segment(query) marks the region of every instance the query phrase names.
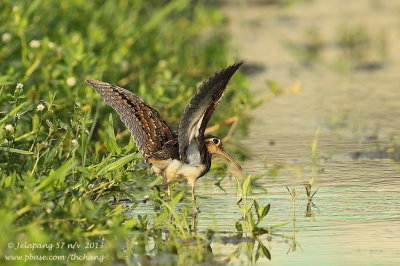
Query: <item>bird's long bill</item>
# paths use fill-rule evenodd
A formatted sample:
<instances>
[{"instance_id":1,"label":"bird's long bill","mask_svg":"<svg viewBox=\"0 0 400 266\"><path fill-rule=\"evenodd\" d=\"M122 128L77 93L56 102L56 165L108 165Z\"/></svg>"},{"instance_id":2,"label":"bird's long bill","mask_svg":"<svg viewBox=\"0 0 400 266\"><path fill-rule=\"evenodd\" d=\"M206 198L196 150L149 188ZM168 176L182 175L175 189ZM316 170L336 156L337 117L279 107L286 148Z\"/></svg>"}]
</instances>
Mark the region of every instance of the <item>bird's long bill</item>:
<instances>
[{"instance_id":1,"label":"bird's long bill","mask_svg":"<svg viewBox=\"0 0 400 266\"><path fill-rule=\"evenodd\" d=\"M234 164L235 164L239 171L242 171L242 169L238 162L231 157L231 156L226 153L224 149L220 148L219 151L220 154L222 155Z\"/></svg>"}]
</instances>

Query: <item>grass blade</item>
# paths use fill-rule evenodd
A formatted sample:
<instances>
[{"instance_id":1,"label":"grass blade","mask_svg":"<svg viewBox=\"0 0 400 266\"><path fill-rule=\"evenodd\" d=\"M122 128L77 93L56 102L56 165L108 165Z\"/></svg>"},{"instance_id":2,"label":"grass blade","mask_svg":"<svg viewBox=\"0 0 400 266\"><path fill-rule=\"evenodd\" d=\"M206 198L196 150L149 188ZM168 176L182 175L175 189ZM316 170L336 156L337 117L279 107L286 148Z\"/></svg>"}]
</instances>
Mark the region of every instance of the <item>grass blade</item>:
<instances>
[{"instance_id":1,"label":"grass blade","mask_svg":"<svg viewBox=\"0 0 400 266\"><path fill-rule=\"evenodd\" d=\"M29 155L33 155L34 153L29 151L18 149L6 147L0 147L0 150L7 152L17 153L18 154Z\"/></svg>"},{"instance_id":2,"label":"grass blade","mask_svg":"<svg viewBox=\"0 0 400 266\"><path fill-rule=\"evenodd\" d=\"M20 109L24 107L27 102L24 102L22 103L18 106L12 110L4 117L0 120L0 124L1 123L5 121L10 117L11 117L17 113Z\"/></svg>"},{"instance_id":3,"label":"grass blade","mask_svg":"<svg viewBox=\"0 0 400 266\"><path fill-rule=\"evenodd\" d=\"M136 153L134 153L125 156L112 163L107 165L103 168L100 170L98 174L101 175L109 171L114 170L120 167L121 167L126 164L133 160L136 156Z\"/></svg>"},{"instance_id":4,"label":"grass blade","mask_svg":"<svg viewBox=\"0 0 400 266\"><path fill-rule=\"evenodd\" d=\"M109 117L109 122L107 132L108 130L108 137L105 144L109 152L119 154L121 153L121 149L118 145L116 141L116 137L115 137L113 121L112 114L110 114Z\"/></svg>"},{"instance_id":5,"label":"grass blade","mask_svg":"<svg viewBox=\"0 0 400 266\"><path fill-rule=\"evenodd\" d=\"M48 177L47 177L41 181L41 182L35 189L36 192L44 189L48 187L55 182L63 179L67 176L69 172L76 164L71 158L70 160L56 170L51 172Z\"/></svg>"}]
</instances>

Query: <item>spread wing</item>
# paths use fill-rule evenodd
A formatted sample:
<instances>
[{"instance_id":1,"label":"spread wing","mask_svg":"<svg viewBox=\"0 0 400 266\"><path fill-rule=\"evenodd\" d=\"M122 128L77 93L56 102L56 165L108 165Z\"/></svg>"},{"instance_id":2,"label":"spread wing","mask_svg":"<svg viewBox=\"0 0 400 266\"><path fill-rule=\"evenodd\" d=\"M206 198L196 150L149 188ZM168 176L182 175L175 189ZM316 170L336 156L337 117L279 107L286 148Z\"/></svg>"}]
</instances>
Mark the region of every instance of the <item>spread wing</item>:
<instances>
[{"instance_id":1,"label":"spread wing","mask_svg":"<svg viewBox=\"0 0 400 266\"><path fill-rule=\"evenodd\" d=\"M180 121L178 135L180 157L183 161L198 165L202 163L204 159L202 157L205 153L203 152L205 148L204 139L204 134L207 124L224 93L227 85L233 75L244 62L240 61L214 74L201 84L197 91L191 99L189 105L185 108Z\"/></svg>"},{"instance_id":2,"label":"spread wing","mask_svg":"<svg viewBox=\"0 0 400 266\"><path fill-rule=\"evenodd\" d=\"M115 85L104 82L93 80L87 80L87 83L92 86L103 99L109 105L117 112L121 120L129 130L137 146L144 156L145 159L153 153L162 149L167 142L177 138L176 133L171 130L158 112L149 106L137 96L131 92Z\"/></svg>"}]
</instances>

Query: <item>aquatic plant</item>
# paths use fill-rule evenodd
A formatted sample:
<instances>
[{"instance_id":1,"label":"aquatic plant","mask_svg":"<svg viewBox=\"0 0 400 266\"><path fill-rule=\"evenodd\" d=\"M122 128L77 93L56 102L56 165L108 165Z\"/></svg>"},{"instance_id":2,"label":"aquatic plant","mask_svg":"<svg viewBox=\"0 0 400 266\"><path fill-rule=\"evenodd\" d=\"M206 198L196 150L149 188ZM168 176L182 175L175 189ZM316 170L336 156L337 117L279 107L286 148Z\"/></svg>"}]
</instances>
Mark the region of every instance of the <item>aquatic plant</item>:
<instances>
[{"instance_id":1,"label":"aquatic plant","mask_svg":"<svg viewBox=\"0 0 400 266\"><path fill-rule=\"evenodd\" d=\"M110 263L138 263L165 256L177 264L211 262L215 259L205 248L209 242L204 235L190 233L193 227L186 221L190 214L188 210L177 208L177 204L187 195L178 192L174 199L167 202L161 189L158 195L150 195L147 201L155 203L154 213L126 216L129 209L134 209L145 200L139 194L155 190L160 180L147 168L143 168L142 160L128 132L90 87L84 84L84 79L93 78L109 81L134 91L159 110L176 127L182 110L199 82L214 71L234 61L228 57L229 48L226 36L223 32L224 16L218 11L199 2L193 5L187 0L159 1L90 1L76 0L61 2L48 0L20 1L5 0L0 3L1 40L0 53L0 195L0 229L5 233L0 239L0 263L18 264L21 260L32 261L42 256L55 255L54 260L79 264ZM209 125L219 124L228 119L224 110L236 117L238 131L242 133L246 123L242 118L253 105L251 95L244 85L244 78L239 72ZM214 129L222 136L232 133L228 125ZM121 200L129 200L129 207L118 204ZM213 167L214 174L223 168ZM150 220L150 214L155 215L155 221ZM55 261L40 261L52 265Z\"/></svg>"},{"instance_id":2,"label":"aquatic plant","mask_svg":"<svg viewBox=\"0 0 400 266\"><path fill-rule=\"evenodd\" d=\"M249 196L251 188L252 177L249 174L246 178L242 183L237 177L237 205L241 211L242 215L242 219L236 222L235 226L238 232L238 235L240 238L244 236L249 236L255 240L247 243L246 244L247 255L250 261L256 262L261 254L267 258L271 260L271 255L269 251L262 242L258 238L259 236L264 234L269 233L272 227L266 228L260 225L261 223L269 212L271 206L270 204L264 205L259 204L256 199L250 200ZM236 256L240 256L240 250L238 250ZM257 218L255 220L253 212L255 213ZM257 248L254 247L256 241L257 243ZM254 251L255 249L255 254L253 257Z\"/></svg>"}]
</instances>

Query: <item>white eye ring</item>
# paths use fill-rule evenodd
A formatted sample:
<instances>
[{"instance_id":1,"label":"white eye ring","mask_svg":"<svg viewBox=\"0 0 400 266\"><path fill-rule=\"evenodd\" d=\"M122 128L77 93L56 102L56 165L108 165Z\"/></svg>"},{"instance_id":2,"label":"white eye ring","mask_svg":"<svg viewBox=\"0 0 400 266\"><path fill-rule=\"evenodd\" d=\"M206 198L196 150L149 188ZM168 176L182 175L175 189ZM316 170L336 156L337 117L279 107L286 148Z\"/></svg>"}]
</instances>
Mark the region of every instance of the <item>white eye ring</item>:
<instances>
[{"instance_id":1,"label":"white eye ring","mask_svg":"<svg viewBox=\"0 0 400 266\"><path fill-rule=\"evenodd\" d=\"M212 138L214 139L212 140L215 145L219 145L220 144L220 140L216 138Z\"/></svg>"}]
</instances>

